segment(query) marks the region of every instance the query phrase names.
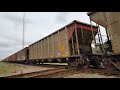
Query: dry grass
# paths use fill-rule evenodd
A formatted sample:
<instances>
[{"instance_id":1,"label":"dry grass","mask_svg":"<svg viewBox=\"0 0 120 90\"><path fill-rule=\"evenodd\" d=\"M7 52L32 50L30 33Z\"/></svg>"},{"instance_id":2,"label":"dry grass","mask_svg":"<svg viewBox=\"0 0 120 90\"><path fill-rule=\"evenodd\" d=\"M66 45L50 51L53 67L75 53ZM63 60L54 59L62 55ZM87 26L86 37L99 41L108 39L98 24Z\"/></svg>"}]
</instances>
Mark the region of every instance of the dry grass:
<instances>
[{"instance_id":1,"label":"dry grass","mask_svg":"<svg viewBox=\"0 0 120 90\"><path fill-rule=\"evenodd\" d=\"M28 65L14 64L10 63L0 62L0 78L1 76L12 75L19 74L32 72L39 71L48 70L49 69L53 69L49 67L33 66Z\"/></svg>"},{"instance_id":2,"label":"dry grass","mask_svg":"<svg viewBox=\"0 0 120 90\"><path fill-rule=\"evenodd\" d=\"M15 65L2 62L0 62L0 76L9 75L9 74L14 72L17 67L16 65L15 67Z\"/></svg>"}]
</instances>

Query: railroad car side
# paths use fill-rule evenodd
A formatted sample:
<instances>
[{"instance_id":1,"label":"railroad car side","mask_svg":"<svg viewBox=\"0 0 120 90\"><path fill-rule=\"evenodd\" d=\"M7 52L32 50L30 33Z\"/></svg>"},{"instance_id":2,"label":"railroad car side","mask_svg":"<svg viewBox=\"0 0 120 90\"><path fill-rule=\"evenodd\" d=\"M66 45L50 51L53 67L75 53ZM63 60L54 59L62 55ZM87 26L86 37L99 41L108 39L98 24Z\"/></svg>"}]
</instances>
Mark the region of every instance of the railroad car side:
<instances>
[{"instance_id":1,"label":"railroad car side","mask_svg":"<svg viewBox=\"0 0 120 90\"><path fill-rule=\"evenodd\" d=\"M97 31L97 27L95 26L92 27L88 24L76 21L73 21L73 22L58 30L49 35L34 43L30 45L29 46L29 59L35 61L45 62L58 61L62 61L62 60L64 61L69 58L72 57L76 57L76 55L80 56L80 48L81 50L84 46L85 47L87 52L92 52L91 45L93 38L91 32L92 34L91 30L93 30L93 34L96 35ZM85 42L82 46L83 40L82 42L81 28L83 28L84 38L87 38L85 39L86 45ZM72 49L71 47L72 44Z\"/></svg>"},{"instance_id":2,"label":"railroad car side","mask_svg":"<svg viewBox=\"0 0 120 90\"><path fill-rule=\"evenodd\" d=\"M9 62L9 57L11 56L7 57L5 61Z\"/></svg>"},{"instance_id":3,"label":"railroad car side","mask_svg":"<svg viewBox=\"0 0 120 90\"><path fill-rule=\"evenodd\" d=\"M24 61L29 59L28 54L29 56L29 50L27 46L26 48L25 48L21 50L16 53L17 57L16 61L19 62L20 61Z\"/></svg>"},{"instance_id":4,"label":"railroad car side","mask_svg":"<svg viewBox=\"0 0 120 90\"><path fill-rule=\"evenodd\" d=\"M63 30L59 30L52 34L36 42L29 46L29 54L30 52L29 56L30 58L28 59L33 60L46 59L50 59L50 60L54 58L63 58L68 57L69 53L69 48L68 44L67 31L64 27Z\"/></svg>"},{"instance_id":5,"label":"railroad car side","mask_svg":"<svg viewBox=\"0 0 120 90\"><path fill-rule=\"evenodd\" d=\"M12 56L9 56L8 58L8 62L12 62Z\"/></svg>"},{"instance_id":6,"label":"railroad car side","mask_svg":"<svg viewBox=\"0 0 120 90\"><path fill-rule=\"evenodd\" d=\"M12 61L10 62L16 62L17 58L17 54L16 53L12 55L11 54Z\"/></svg>"}]
</instances>

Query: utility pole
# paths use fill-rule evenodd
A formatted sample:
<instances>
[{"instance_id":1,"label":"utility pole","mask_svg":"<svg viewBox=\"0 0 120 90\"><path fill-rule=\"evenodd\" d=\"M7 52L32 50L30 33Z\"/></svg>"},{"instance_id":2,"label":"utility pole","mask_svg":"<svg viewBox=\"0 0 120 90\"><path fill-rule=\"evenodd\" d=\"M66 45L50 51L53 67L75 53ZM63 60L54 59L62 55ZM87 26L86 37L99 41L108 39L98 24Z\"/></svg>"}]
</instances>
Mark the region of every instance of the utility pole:
<instances>
[{"instance_id":1,"label":"utility pole","mask_svg":"<svg viewBox=\"0 0 120 90\"><path fill-rule=\"evenodd\" d=\"M23 47L24 49L25 41L25 12L23 12Z\"/></svg>"}]
</instances>

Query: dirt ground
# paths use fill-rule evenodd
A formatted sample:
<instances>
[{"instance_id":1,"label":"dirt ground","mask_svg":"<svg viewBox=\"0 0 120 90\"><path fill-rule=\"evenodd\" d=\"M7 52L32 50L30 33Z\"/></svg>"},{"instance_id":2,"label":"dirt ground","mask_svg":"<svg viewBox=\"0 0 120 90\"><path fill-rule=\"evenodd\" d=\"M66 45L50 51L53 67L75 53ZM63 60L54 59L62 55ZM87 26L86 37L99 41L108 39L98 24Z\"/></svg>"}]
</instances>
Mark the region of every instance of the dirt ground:
<instances>
[{"instance_id":1,"label":"dirt ground","mask_svg":"<svg viewBox=\"0 0 120 90\"><path fill-rule=\"evenodd\" d=\"M107 70L101 69L93 69L89 68L91 69L78 69L80 70L73 69L67 70L64 72L60 72L53 75L47 75L49 76L45 78L120 78L120 74L118 75L112 74L114 75L109 74ZM41 71L47 70L54 69L54 67L36 66L24 65L20 64L16 64L8 63L0 62L0 77L5 76L20 74L26 73L30 72Z\"/></svg>"},{"instance_id":2,"label":"dirt ground","mask_svg":"<svg viewBox=\"0 0 120 90\"><path fill-rule=\"evenodd\" d=\"M53 75L49 75L45 78L120 78L120 71L118 75L118 73L114 74L116 73L112 73L109 71L104 69L100 70L102 69L93 69L90 68L86 69L80 69L78 70L74 69L63 72L57 73Z\"/></svg>"},{"instance_id":3,"label":"dirt ground","mask_svg":"<svg viewBox=\"0 0 120 90\"><path fill-rule=\"evenodd\" d=\"M69 75L68 75L62 78L118 78L118 77L112 76L108 76L96 74L84 73L77 73ZM119 77L119 78L120 78L120 77Z\"/></svg>"},{"instance_id":4,"label":"dirt ground","mask_svg":"<svg viewBox=\"0 0 120 90\"><path fill-rule=\"evenodd\" d=\"M101 71L97 69L93 69L91 70L76 70L69 72L63 76L61 77L64 78L120 78L120 75L114 75L116 74L112 75L105 70L101 70ZM106 73L107 73L107 74L106 75Z\"/></svg>"},{"instance_id":5,"label":"dirt ground","mask_svg":"<svg viewBox=\"0 0 120 90\"><path fill-rule=\"evenodd\" d=\"M26 65L16 64L8 63L0 62L0 76L6 76L19 74L32 72L39 71L47 70L52 69L54 68L50 67L52 68L48 67L34 66Z\"/></svg>"}]
</instances>

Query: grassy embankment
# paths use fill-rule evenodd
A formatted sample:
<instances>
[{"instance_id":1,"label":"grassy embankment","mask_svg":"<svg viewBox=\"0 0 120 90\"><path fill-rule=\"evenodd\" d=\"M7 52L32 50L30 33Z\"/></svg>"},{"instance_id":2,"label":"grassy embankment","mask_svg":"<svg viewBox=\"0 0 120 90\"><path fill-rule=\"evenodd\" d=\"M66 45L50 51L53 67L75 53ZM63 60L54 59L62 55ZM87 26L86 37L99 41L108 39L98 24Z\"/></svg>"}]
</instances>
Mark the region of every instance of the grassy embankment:
<instances>
[{"instance_id":1,"label":"grassy embankment","mask_svg":"<svg viewBox=\"0 0 120 90\"><path fill-rule=\"evenodd\" d=\"M8 63L0 62L0 76L10 75L10 74L14 73L15 70L17 66L13 64Z\"/></svg>"}]
</instances>

